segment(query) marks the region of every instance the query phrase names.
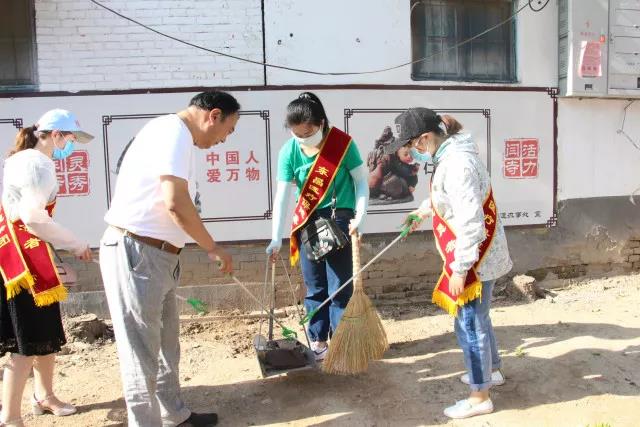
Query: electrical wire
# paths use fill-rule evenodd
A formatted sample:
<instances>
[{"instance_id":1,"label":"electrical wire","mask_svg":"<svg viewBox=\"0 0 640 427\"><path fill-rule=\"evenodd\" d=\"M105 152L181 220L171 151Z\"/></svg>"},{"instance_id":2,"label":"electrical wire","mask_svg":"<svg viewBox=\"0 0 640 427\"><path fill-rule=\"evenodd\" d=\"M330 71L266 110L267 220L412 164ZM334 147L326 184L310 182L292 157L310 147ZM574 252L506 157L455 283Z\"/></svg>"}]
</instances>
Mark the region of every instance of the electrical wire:
<instances>
[{"instance_id":1,"label":"electrical wire","mask_svg":"<svg viewBox=\"0 0 640 427\"><path fill-rule=\"evenodd\" d=\"M617 133L623 135L636 149L640 150L640 145L627 134L624 129L626 120L627 112L627 111L636 101L634 100L630 101L624 109L624 113L622 122L621 126L617 131Z\"/></svg>"},{"instance_id":2,"label":"electrical wire","mask_svg":"<svg viewBox=\"0 0 640 427\"><path fill-rule=\"evenodd\" d=\"M92 3L132 23L164 37L185 45L211 53L240 61L271 68L279 69L301 73L326 76L338 76L361 75L374 74L386 72L429 60L447 52L465 45L510 22L527 7L534 12L540 12L547 6L550 0L529 0L519 8L509 17L495 25L469 38L447 48L428 56L415 60L397 65L379 69L361 71L339 72L324 72L300 68L274 64L253 60L211 49L190 42L167 34L148 26L109 7L96 0L88 0ZM412 12L414 7L423 2L416 2L409 11ZM534 7L532 3L537 3L539 7Z\"/></svg>"},{"instance_id":3,"label":"electrical wire","mask_svg":"<svg viewBox=\"0 0 640 427\"><path fill-rule=\"evenodd\" d=\"M636 149L640 150L640 145L633 139L632 139L630 135L626 133L624 129L626 121L627 113L628 109L637 101L633 100L626 105L623 110L624 112L621 127L617 131L617 133L625 137ZM637 205L634 198L640 191L640 187L638 187L630 194L629 199L632 204Z\"/></svg>"}]
</instances>

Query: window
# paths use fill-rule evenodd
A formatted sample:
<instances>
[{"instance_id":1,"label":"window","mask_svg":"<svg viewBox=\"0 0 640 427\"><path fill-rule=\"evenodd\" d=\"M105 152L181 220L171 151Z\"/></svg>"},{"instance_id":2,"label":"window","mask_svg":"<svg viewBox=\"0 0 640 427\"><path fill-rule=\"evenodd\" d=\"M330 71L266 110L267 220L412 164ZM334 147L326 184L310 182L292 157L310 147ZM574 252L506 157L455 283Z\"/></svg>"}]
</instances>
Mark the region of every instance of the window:
<instances>
[{"instance_id":1,"label":"window","mask_svg":"<svg viewBox=\"0 0 640 427\"><path fill-rule=\"evenodd\" d=\"M455 49L450 48L478 34L510 17L515 11L515 2L504 0L411 0L411 8L412 54L413 60L434 56L431 58L412 65L412 80L444 80L490 82L512 82L516 81L515 64L515 19L472 41Z\"/></svg>"},{"instance_id":2,"label":"window","mask_svg":"<svg viewBox=\"0 0 640 427\"><path fill-rule=\"evenodd\" d=\"M36 80L36 62L33 0L2 0L2 12L0 16L0 61L0 89L25 88L35 88Z\"/></svg>"}]
</instances>

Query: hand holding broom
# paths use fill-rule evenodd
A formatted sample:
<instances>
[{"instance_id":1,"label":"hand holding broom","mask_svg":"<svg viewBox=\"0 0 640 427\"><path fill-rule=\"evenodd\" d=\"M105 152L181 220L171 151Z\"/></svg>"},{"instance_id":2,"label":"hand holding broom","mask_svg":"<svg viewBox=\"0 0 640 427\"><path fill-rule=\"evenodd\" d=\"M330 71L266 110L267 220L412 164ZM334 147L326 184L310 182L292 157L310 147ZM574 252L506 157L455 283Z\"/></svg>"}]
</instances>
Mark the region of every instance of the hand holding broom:
<instances>
[{"instance_id":1,"label":"hand holding broom","mask_svg":"<svg viewBox=\"0 0 640 427\"><path fill-rule=\"evenodd\" d=\"M403 225L407 230L407 235L417 230L421 225L424 220L429 217L433 214L431 206L427 203L430 200L425 200L418 208L413 211L409 213L403 224Z\"/></svg>"}]
</instances>

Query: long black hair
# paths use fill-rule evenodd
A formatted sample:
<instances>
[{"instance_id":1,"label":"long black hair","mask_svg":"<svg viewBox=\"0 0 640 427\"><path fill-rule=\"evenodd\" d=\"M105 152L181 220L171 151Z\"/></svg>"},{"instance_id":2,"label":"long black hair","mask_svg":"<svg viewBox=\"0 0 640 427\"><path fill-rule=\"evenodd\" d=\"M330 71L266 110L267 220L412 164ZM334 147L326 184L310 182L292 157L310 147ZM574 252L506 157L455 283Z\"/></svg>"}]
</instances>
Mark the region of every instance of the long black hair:
<instances>
[{"instance_id":1,"label":"long black hair","mask_svg":"<svg viewBox=\"0 0 640 427\"><path fill-rule=\"evenodd\" d=\"M323 134L327 133L329 129L329 121L324 108L319 98L314 94L310 92L303 92L294 100L288 104L287 109L286 123L288 127L309 123L319 127L322 123L324 120Z\"/></svg>"}]
</instances>

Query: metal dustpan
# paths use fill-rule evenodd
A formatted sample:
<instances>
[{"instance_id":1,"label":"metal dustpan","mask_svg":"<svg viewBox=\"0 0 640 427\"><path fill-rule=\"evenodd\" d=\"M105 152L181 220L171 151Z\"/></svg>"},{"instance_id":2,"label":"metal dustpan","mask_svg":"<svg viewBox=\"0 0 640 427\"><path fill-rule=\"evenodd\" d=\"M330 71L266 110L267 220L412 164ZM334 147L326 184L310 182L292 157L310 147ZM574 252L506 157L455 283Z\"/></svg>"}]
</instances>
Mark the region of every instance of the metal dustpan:
<instances>
[{"instance_id":1,"label":"metal dustpan","mask_svg":"<svg viewBox=\"0 0 640 427\"><path fill-rule=\"evenodd\" d=\"M286 338L270 340L261 335L257 335L254 339L254 347L263 378L277 376L297 371L312 369L316 367L315 355L312 350L298 340L293 340Z\"/></svg>"},{"instance_id":2,"label":"metal dustpan","mask_svg":"<svg viewBox=\"0 0 640 427\"><path fill-rule=\"evenodd\" d=\"M275 300L275 263L271 263L267 259L267 271L265 275L268 274L268 264L271 264L271 286L269 294L268 327L268 338L260 334L254 337L253 344L261 371L263 378L266 378L303 370L316 368L315 354L309 347L298 340L295 332L285 327L278 320L277 323L282 327L284 337L280 339L274 339L273 335L275 312L274 314ZM264 295L267 296L267 281L265 276L265 284ZM290 283L291 288L293 293L293 285Z\"/></svg>"}]
</instances>

